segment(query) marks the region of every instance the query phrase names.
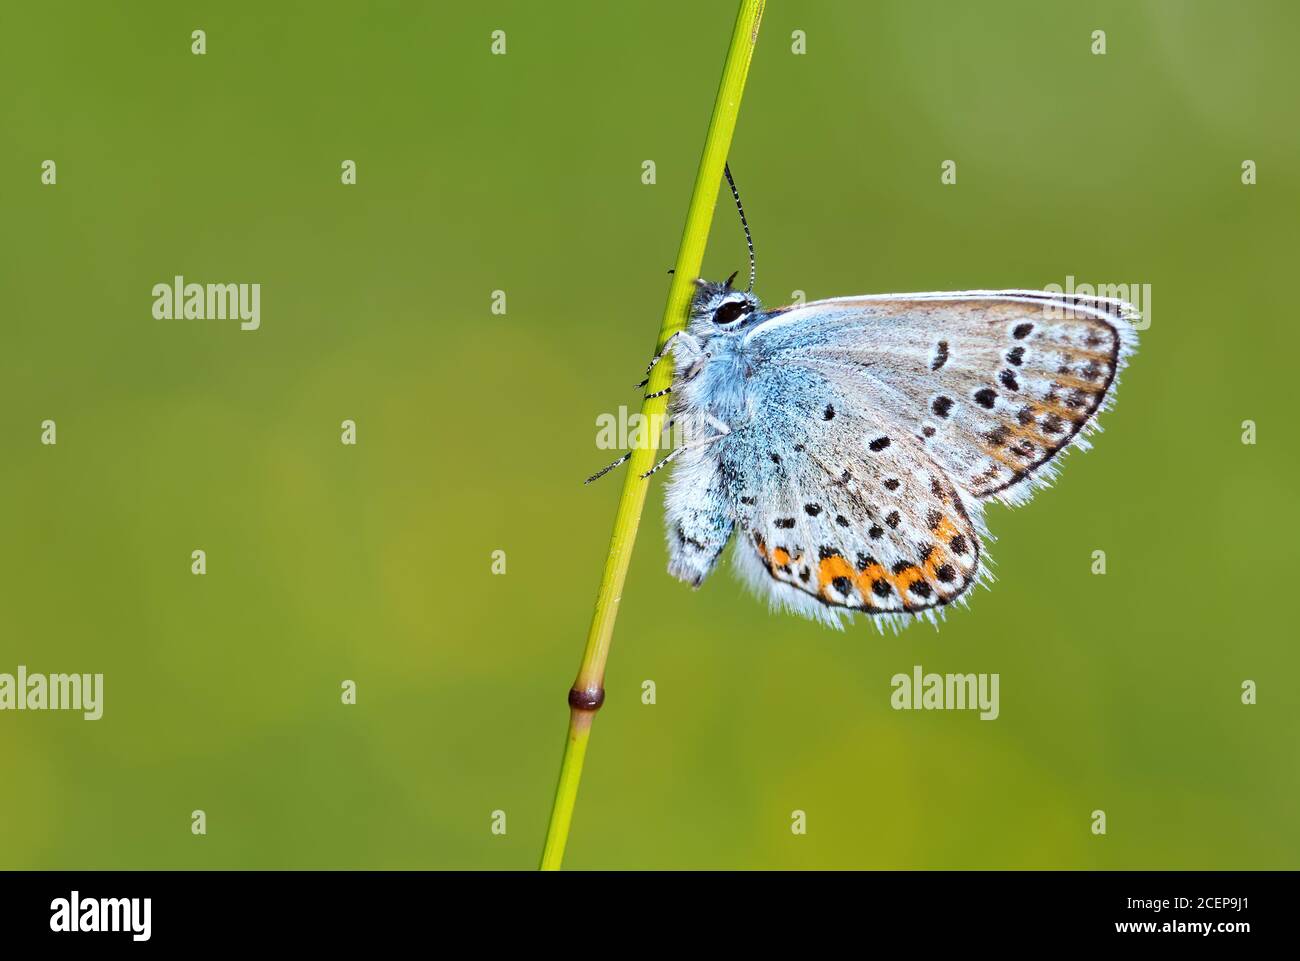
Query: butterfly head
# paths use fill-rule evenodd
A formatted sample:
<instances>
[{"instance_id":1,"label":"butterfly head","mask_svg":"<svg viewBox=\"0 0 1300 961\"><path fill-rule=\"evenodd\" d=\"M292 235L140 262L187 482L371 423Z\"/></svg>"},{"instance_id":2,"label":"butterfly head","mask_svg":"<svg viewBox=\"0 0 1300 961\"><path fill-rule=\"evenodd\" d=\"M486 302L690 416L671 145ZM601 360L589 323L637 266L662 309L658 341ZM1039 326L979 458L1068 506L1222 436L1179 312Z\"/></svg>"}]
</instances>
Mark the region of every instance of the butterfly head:
<instances>
[{"instance_id":1,"label":"butterfly head","mask_svg":"<svg viewBox=\"0 0 1300 961\"><path fill-rule=\"evenodd\" d=\"M757 297L748 291L732 289L734 274L727 281L720 283L697 280L698 288L692 301L690 330L696 337L703 337L725 334L747 329L756 318L762 307Z\"/></svg>"}]
</instances>

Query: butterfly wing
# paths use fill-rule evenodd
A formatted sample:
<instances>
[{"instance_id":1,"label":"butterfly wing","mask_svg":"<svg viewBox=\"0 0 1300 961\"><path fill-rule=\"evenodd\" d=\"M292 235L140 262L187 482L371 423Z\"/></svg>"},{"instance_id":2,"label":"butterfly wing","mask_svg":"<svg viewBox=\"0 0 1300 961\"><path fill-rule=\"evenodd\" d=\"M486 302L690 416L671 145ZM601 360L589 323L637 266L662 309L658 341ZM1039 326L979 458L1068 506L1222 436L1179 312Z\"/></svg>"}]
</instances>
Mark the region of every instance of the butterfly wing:
<instances>
[{"instance_id":1,"label":"butterfly wing","mask_svg":"<svg viewBox=\"0 0 1300 961\"><path fill-rule=\"evenodd\" d=\"M715 447L689 445L676 462L665 495L665 527L669 557L668 571L671 575L698 588L711 571L731 536L734 524L733 495L729 487L731 478Z\"/></svg>"},{"instance_id":2,"label":"butterfly wing","mask_svg":"<svg viewBox=\"0 0 1300 961\"><path fill-rule=\"evenodd\" d=\"M1136 334L1129 322L1137 310L1123 301L1032 291L972 291L952 293L865 296L824 300L775 312L746 335L747 346L760 367L792 365L816 372L859 405L873 405L885 421L907 428L932 461L975 497L1020 502L1054 472L1056 455L1094 430L1098 413L1112 401L1119 371L1136 346Z\"/></svg>"},{"instance_id":3,"label":"butterfly wing","mask_svg":"<svg viewBox=\"0 0 1300 961\"><path fill-rule=\"evenodd\" d=\"M882 616L877 623L932 610L959 598L979 576L982 529L977 502L968 501L905 423L892 421L873 407L859 385L838 384L814 366L783 363L756 366L746 388L754 412L747 424L719 444L722 470L730 480L742 539L734 555L743 578L774 603L838 626L841 613L854 610Z\"/></svg>"}]
</instances>

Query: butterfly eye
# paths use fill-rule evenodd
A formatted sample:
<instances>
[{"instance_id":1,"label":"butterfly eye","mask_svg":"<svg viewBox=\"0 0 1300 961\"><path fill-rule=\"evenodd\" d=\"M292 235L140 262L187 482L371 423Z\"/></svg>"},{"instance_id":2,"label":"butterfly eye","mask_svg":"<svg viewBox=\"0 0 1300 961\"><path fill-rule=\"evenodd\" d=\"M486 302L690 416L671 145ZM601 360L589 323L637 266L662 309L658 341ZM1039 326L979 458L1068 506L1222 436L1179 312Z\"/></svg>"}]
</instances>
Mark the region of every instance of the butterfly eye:
<instances>
[{"instance_id":1,"label":"butterfly eye","mask_svg":"<svg viewBox=\"0 0 1300 961\"><path fill-rule=\"evenodd\" d=\"M746 311L746 305L739 301L730 301L720 306L714 313L713 320L715 324L723 325L732 323L739 319Z\"/></svg>"}]
</instances>

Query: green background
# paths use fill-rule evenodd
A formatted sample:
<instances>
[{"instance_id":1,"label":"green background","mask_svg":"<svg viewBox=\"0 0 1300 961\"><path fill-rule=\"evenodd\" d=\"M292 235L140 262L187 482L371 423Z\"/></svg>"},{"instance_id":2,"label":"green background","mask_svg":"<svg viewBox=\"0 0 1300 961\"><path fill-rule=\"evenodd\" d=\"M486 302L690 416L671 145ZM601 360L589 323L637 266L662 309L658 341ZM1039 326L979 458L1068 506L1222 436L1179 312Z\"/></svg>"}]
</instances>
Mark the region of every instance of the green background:
<instances>
[{"instance_id":1,"label":"green background","mask_svg":"<svg viewBox=\"0 0 1300 961\"><path fill-rule=\"evenodd\" d=\"M12 3L0 23L0 670L104 672L104 719L54 712L0 713L0 868L531 868L539 857L567 720L565 696L584 641L621 477L585 489L579 481L615 455L595 447L596 415L638 403L634 383L652 349L735 5L731 3ZM945 622L882 637L865 621L844 634L768 612L724 569L695 594L666 575L657 477L628 581L566 863L573 868L1300 868L1297 656L1291 593L1297 532L1293 280L1300 200L1293 3L771 3L767 11L731 157L756 235L760 294L769 302L857 293L1100 282L1152 284L1151 322L1093 452L1068 456L1060 482L1022 509L990 508L998 582ZM912 669L1001 673L1001 717L890 710L890 676ZM262 329L246 334L232 321L153 320L151 286L179 274L193 281L262 283ZM705 272L722 277L745 262L742 238L724 193ZM43 419L58 421L57 447L39 444ZM359 445L340 444L342 419L357 420ZM507 56L489 54L491 30L507 31ZM207 811L208 836L190 834L191 810ZM42 160L57 160L58 185L40 185ZM357 186L339 184L342 160L358 162ZM340 704L341 680L358 682L358 705ZM208 551L207 576L189 573L193 549ZM943 160L958 162L958 185L940 185ZM1107 31L1107 55L1090 55L1092 30ZM792 810L807 811L808 835L791 835ZM1108 835L1091 835L1092 810L1107 811ZM1259 683L1258 705L1239 703L1246 678ZM193 29L207 30L207 55L190 54ZM1259 164L1256 187L1239 182L1245 158ZM507 291L507 315L489 312L492 290ZM1090 574L1093 550L1107 551L1108 574ZM792 30L807 31L807 55L791 53ZM1258 444L1240 442L1244 419L1258 422ZM657 682L657 704L640 703L643 680ZM490 573L495 549L507 551L507 574Z\"/></svg>"}]
</instances>

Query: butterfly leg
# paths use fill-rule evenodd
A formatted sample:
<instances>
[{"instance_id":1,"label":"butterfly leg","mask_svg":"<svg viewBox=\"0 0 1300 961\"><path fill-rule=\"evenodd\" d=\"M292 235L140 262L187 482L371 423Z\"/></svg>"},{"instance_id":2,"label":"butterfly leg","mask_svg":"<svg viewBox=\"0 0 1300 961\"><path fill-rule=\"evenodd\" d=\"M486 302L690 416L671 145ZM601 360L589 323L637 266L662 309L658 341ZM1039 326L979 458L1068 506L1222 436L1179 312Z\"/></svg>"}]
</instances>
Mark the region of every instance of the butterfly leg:
<instances>
[{"instance_id":1,"label":"butterfly leg","mask_svg":"<svg viewBox=\"0 0 1300 961\"><path fill-rule=\"evenodd\" d=\"M648 382L650 373L653 369L673 348L679 341L697 354L702 353L702 348L698 341L692 336L683 331L679 331L669 337L659 352L652 358L646 369L646 377L636 387L644 387Z\"/></svg>"},{"instance_id":2,"label":"butterfly leg","mask_svg":"<svg viewBox=\"0 0 1300 961\"><path fill-rule=\"evenodd\" d=\"M595 474L589 477L584 481L584 485L589 484L613 470L629 460L632 456L632 452L628 451L612 463L603 468Z\"/></svg>"},{"instance_id":3,"label":"butterfly leg","mask_svg":"<svg viewBox=\"0 0 1300 961\"><path fill-rule=\"evenodd\" d=\"M685 445L674 449L670 452L650 469L639 476L643 479L648 478L661 469L666 466L681 453L689 448Z\"/></svg>"},{"instance_id":4,"label":"butterfly leg","mask_svg":"<svg viewBox=\"0 0 1300 961\"><path fill-rule=\"evenodd\" d=\"M704 415L706 422L718 430L720 435L725 436L731 433L731 428L725 423L715 416L707 413Z\"/></svg>"},{"instance_id":5,"label":"butterfly leg","mask_svg":"<svg viewBox=\"0 0 1300 961\"><path fill-rule=\"evenodd\" d=\"M688 450L696 450L701 449L727 436L729 430L725 433L720 433L698 443L687 443L672 450L649 470L639 476L644 479L649 477L660 470L682 453Z\"/></svg>"},{"instance_id":6,"label":"butterfly leg","mask_svg":"<svg viewBox=\"0 0 1300 961\"><path fill-rule=\"evenodd\" d=\"M703 369L706 361L711 357L711 353L705 353L688 368L682 380L683 383L693 381ZM654 399L672 393L674 389L672 385L659 391L646 395L644 399Z\"/></svg>"},{"instance_id":7,"label":"butterfly leg","mask_svg":"<svg viewBox=\"0 0 1300 961\"><path fill-rule=\"evenodd\" d=\"M625 463L632 457L633 451L626 451L622 456L593 475L584 480L584 485L589 484L598 479ZM676 424L676 418L669 418L666 423L666 430L671 431ZM709 418L716 425L721 423L712 418Z\"/></svg>"}]
</instances>

